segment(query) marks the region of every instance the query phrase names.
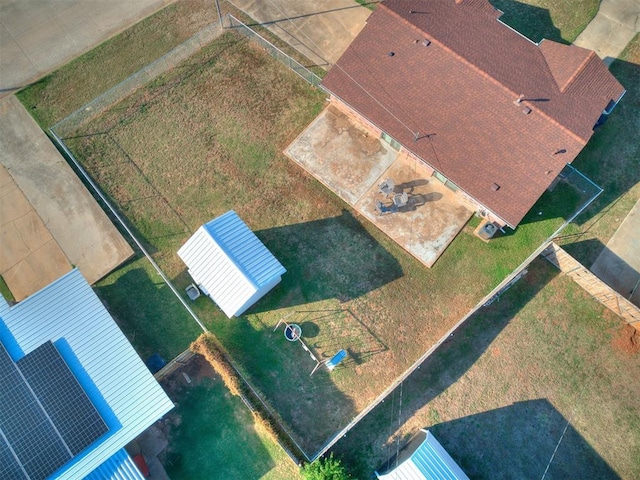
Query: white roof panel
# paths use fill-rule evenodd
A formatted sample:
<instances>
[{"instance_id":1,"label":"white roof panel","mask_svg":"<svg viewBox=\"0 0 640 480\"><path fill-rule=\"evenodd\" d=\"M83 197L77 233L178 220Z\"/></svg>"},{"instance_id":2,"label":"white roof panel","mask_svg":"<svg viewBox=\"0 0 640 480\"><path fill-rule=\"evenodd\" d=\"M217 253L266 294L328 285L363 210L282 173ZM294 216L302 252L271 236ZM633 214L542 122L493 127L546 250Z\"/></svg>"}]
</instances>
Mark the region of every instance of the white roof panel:
<instances>
[{"instance_id":1,"label":"white roof panel","mask_svg":"<svg viewBox=\"0 0 640 480\"><path fill-rule=\"evenodd\" d=\"M381 480L469 480L468 477L440 444L430 431L422 431L426 433L426 437L424 440L411 456L387 474L377 476Z\"/></svg>"},{"instance_id":2,"label":"white roof panel","mask_svg":"<svg viewBox=\"0 0 640 480\"><path fill-rule=\"evenodd\" d=\"M174 407L172 403L116 324L95 293L78 270L74 269L48 286L7 310L3 309L2 322L13 338L6 338L6 329L0 328L0 335L8 350L15 352L16 345L25 355L50 339L61 352L66 361L76 359L79 365L69 365L77 377L79 371L87 375L96 392L87 392L93 401L98 393L111 411L111 419L106 419L111 431L96 444L80 454L58 472L56 479L82 478L96 468Z\"/></svg>"}]
</instances>

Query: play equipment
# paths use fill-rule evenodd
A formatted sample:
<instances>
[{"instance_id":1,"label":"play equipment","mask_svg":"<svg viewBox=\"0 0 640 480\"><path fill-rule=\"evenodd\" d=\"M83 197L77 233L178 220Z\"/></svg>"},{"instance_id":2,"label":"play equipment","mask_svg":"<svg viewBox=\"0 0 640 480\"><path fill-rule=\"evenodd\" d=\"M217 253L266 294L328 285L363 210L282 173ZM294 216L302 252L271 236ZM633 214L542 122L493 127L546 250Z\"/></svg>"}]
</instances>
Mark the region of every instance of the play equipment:
<instances>
[{"instance_id":1,"label":"play equipment","mask_svg":"<svg viewBox=\"0 0 640 480\"><path fill-rule=\"evenodd\" d=\"M283 323L284 325L284 335L287 340L291 342L298 342L316 364L309 376L311 376L322 365L324 365L330 372L346 357L347 353L343 348L328 360L320 361L309 348L302 339L302 330L301 326L295 323L288 323L286 320L292 315L298 312L293 312L280 319L273 331L275 332Z\"/></svg>"},{"instance_id":2,"label":"play equipment","mask_svg":"<svg viewBox=\"0 0 640 480\"><path fill-rule=\"evenodd\" d=\"M297 324L287 324L284 330L284 334L285 338L289 341L295 341L299 340L302 334L302 328Z\"/></svg>"}]
</instances>

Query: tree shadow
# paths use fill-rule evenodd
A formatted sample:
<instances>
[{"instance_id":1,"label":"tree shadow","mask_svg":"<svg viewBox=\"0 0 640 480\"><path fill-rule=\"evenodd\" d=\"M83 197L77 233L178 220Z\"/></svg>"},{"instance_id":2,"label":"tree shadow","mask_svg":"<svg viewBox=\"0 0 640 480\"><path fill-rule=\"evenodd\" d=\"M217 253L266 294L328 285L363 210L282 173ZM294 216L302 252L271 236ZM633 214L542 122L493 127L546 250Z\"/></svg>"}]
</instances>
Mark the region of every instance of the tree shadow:
<instances>
[{"instance_id":1,"label":"tree shadow","mask_svg":"<svg viewBox=\"0 0 640 480\"><path fill-rule=\"evenodd\" d=\"M620 478L561 413L545 398L516 402L507 406L431 426L429 430L468 476L475 479L490 478L494 480L520 478L544 478L550 479L581 478L615 479ZM396 458L402 459L425 438L424 434L416 436L400 450L398 456L394 455L383 467L393 469L396 465Z\"/></svg>"},{"instance_id":2,"label":"tree shadow","mask_svg":"<svg viewBox=\"0 0 640 480\"><path fill-rule=\"evenodd\" d=\"M372 471L391 456L391 448L395 449L396 442L404 443L409 439L393 437L395 431L435 398L461 378L475 363L516 314L559 272L542 259L537 259L528 268L528 273L497 301L475 313L448 339L439 346L433 354L400 385L393 391L336 444L334 448L335 453L342 458L351 471L361 478L369 478ZM399 398L404 398L399 409Z\"/></svg>"},{"instance_id":3,"label":"tree shadow","mask_svg":"<svg viewBox=\"0 0 640 480\"><path fill-rule=\"evenodd\" d=\"M548 9L542 8L512 0L490 0L490 3L497 9L504 13L498 20L512 28L535 43L539 43L544 38L566 44L570 43L563 39L560 31L554 24L552 20Z\"/></svg>"},{"instance_id":4,"label":"tree shadow","mask_svg":"<svg viewBox=\"0 0 640 480\"><path fill-rule=\"evenodd\" d=\"M350 301L391 282L401 277L403 273L401 266L394 256L390 253L369 234L349 211L343 210L340 216L267 229L255 232L258 237L285 267L288 271L283 275L281 284L255 306L250 309L247 313L257 313L335 298L342 302Z\"/></svg>"}]
</instances>

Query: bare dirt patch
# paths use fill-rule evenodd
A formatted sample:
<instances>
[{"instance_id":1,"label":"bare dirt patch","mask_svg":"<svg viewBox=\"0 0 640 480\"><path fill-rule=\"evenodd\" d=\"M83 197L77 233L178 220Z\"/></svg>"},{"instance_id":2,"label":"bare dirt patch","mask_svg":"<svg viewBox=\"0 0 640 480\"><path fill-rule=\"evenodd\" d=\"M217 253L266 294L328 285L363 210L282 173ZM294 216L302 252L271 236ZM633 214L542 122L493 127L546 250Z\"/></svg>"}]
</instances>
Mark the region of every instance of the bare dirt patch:
<instances>
[{"instance_id":1,"label":"bare dirt patch","mask_svg":"<svg viewBox=\"0 0 640 480\"><path fill-rule=\"evenodd\" d=\"M637 355L640 351L640 332L630 325L628 324L616 332L612 340L612 345L614 349L627 355Z\"/></svg>"}]
</instances>

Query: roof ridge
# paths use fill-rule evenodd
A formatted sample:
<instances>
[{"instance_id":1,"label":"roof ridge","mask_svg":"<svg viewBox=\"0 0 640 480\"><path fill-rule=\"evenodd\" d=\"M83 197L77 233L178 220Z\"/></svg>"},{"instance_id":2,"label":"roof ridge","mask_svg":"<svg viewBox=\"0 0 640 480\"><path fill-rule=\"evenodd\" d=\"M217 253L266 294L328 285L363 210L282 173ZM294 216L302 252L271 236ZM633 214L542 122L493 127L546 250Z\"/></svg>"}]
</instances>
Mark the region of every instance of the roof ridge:
<instances>
[{"instance_id":1,"label":"roof ridge","mask_svg":"<svg viewBox=\"0 0 640 480\"><path fill-rule=\"evenodd\" d=\"M468 66L473 70L510 94L516 99L523 92L515 92L491 75L453 50L449 47L434 37L430 36L429 40L445 50L462 63ZM531 103L523 99L522 103L526 102L529 107L540 114L554 124L558 126L572 136L580 141L584 141L589 140L583 138L579 135ZM398 13L386 6L385 3L379 3L378 8L384 9L397 18L402 22L423 35L428 35L428 33L414 24ZM543 55L538 46L538 51Z\"/></svg>"},{"instance_id":2,"label":"roof ridge","mask_svg":"<svg viewBox=\"0 0 640 480\"><path fill-rule=\"evenodd\" d=\"M563 86L560 86L560 91L563 93L571 86L579 75L579 74L583 72L587 64L593 59L596 54L593 50L588 50L590 51L574 72L564 84Z\"/></svg>"}]
</instances>

